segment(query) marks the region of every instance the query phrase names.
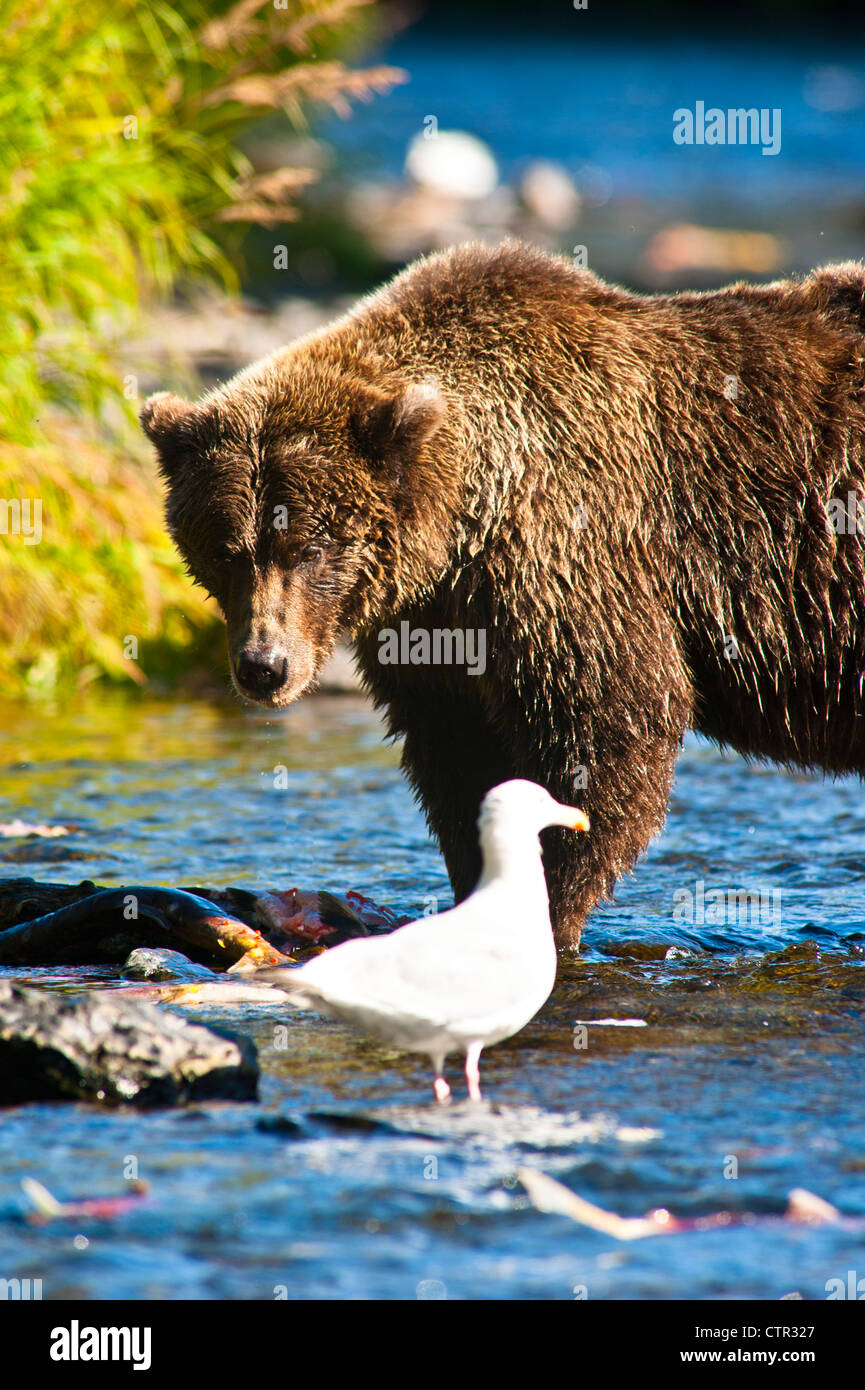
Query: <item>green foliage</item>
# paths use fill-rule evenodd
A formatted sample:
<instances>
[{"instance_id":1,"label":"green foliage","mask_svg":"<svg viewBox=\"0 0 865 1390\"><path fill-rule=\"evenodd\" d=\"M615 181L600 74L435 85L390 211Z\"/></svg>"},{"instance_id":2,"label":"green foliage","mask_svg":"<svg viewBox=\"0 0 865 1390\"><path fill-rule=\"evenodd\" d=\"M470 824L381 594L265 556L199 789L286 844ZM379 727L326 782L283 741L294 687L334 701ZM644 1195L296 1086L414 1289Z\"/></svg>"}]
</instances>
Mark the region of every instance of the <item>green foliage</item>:
<instances>
[{"instance_id":1,"label":"green foliage","mask_svg":"<svg viewBox=\"0 0 865 1390\"><path fill-rule=\"evenodd\" d=\"M0 0L0 243L4 263L0 277L0 421L10 438L32 439L41 401L53 402L95 413L119 389L105 341L107 324L117 333L124 313L131 318L144 291L168 292L179 276L217 276L230 286L236 279L217 229L250 222L272 225L296 215L292 196L315 176L312 170L283 168L256 175L237 142L265 114L283 110L298 125L316 102L344 112L352 98L366 98L402 77L391 69L350 70L332 54L354 31L368 0L285 0L285 9L268 0L242 0L234 5L100 0L77 6L65 0Z\"/></svg>"},{"instance_id":2,"label":"green foliage","mask_svg":"<svg viewBox=\"0 0 865 1390\"><path fill-rule=\"evenodd\" d=\"M287 167L257 174L241 150L241 137L266 115L284 112L296 127L318 103L340 111L403 78L390 69L349 70L338 56L365 26L370 0L176 0L172 3L131 0L0 0L0 507L0 643L0 694L38 694L103 678L139 684L155 674L170 679L217 631L215 616L185 579L162 526L159 489L144 440L132 427L135 391L125 392L110 346L136 325L142 303L196 277L236 284L230 245L251 224L273 226L296 217L295 193L315 177L314 171ZM43 539L31 546L5 524L7 501L41 502ZM126 654L128 636L139 639L138 659Z\"/></svg>"},{"instance_id":3,"label":"green foliage","mask_svg":"<svg viewBox=\"0 0 865 1390\"><path fill-rule=\"evenodd\" d=\"M214 606L189 584L164 528L155 468L102 441L92 442L83 428L53 422L43 435L38 453L38 476L33 468L34 450L22 444L7 443L0 459L0 499L25 496L39 504L37 543L30 543L21 533L0 534L0 646L0 697L36 697L106 679L129 687L199 679L204 658L212 674L224 666L224 639ZM26 479L24 488L10 485L14 476Z\"/></svg>"}]
</instances>

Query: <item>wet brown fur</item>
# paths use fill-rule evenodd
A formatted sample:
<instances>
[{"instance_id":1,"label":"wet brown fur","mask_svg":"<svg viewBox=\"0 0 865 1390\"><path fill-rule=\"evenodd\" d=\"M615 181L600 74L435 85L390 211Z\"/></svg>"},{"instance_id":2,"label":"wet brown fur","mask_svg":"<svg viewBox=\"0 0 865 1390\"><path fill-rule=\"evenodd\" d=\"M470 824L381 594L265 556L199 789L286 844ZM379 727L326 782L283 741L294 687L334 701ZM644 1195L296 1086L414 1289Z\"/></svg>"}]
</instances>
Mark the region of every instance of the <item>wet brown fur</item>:
<instances>
[{"instance_id":1,"label":"wet brown fur","mask_svg":"<svg viewBox=\"0 0 865 1390\"><path fill-rule=\"evenodd\" d=\"M394 733L404 736L403 764L442 847L457 899L471 891L479 871L475 817L485 789L513 775L535 779L559 799L584 805L593 827L586 838L545 831L545 861L559 941L575 946L585 916L662 827L679 744L688 726L747 755L837 773L864 770L865 585L862 535L835 533L827 510L830 500L863 493L865 268L850 263L763 287L736 285L717 293L638 297L534 249L509 242L494 249L470 245L418 262L336 324L247 369L197 406L160 394L141 413L168 480L168 523L193 575L215 593L227 618L231 651L250 640L280 640L289 664L289 684L270 704L288 703L313 681L341 629L353 636L365 680ZM487 629L486 672L475 677L459 666L380 665L378 633L405 620L414 627ZM289 528L274 530L272 508L287 507Z\"/></svg>"}]
</instances>

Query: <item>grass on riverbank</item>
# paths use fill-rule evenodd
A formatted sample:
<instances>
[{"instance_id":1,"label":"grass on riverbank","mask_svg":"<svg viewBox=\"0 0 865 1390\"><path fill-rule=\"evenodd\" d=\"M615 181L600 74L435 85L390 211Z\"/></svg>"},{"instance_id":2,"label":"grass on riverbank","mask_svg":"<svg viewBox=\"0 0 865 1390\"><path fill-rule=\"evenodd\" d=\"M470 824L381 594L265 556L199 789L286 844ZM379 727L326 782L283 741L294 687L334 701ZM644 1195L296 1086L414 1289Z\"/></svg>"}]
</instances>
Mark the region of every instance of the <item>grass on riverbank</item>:
<instances>
[{"instance_id":1,"label":"grass on riverbank","mask_svg":"<svg viewBox=\"0 0 865 1390\"><path fill-rule=\"evenodd\" d=\"M8 134L0 144L0 235L4 264L0 282L0 569L0 694L30 694L108 679L136 685L156 674L167 680L213 640L214 620L182 574L161 523L160 488L136 429L138 374L119 364L114 344L133 339L144 305L192 282L239 284L233 249L249 225L271 228L277 242L281 225L297 216L297 195L317 174L295 166L256 171L243 151L243 138L264 118L279 113L297 130L318 107L347 112L351 102L385 91L403 75L388 68L351 69L343 60L376 11L371 0L176 0L91 0L79 7L62 0L0 0L0 123ZM29 545L15 514L22 506L41 507L41 540Z\"/></svg>"},{"instance_id":2,"label":"grass on riverbank","mask_svg":"<svg viewBox=\"0 0 865 1390\"><path fill-rule=\"evenodd\" d=\"M133 688L197 682L206 670L214 681L225 664L223 627L211 602L186 578L162 522L160 487L153 468L142 457L132 458L118 446L91 439L88 427L56 422L46 429L38 455L38 477L32 474L36 451L23 445L7 444L0 459L0 498L21 495L15 482L29 473L30 531L41 538L32 545L21 532L0 536L0 645L0 698L22 698L53 694L58 690L84 687L101 678Z\"/></svg>"}]
</instances>

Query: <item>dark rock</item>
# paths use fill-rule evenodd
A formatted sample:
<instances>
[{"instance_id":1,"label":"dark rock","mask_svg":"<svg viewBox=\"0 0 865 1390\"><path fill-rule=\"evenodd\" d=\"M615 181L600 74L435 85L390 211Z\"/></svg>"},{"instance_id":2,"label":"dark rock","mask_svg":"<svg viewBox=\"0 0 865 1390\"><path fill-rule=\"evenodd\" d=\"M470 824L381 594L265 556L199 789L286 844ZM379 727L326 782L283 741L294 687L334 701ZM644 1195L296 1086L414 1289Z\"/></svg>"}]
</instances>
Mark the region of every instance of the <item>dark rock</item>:
<instances>
[{"instance_id":1,"label":"dark rock","mask_svg":"<svg viewBox=\"0 0 865 1390\"><path fill-rule=\"evenodd\" d=\"M394 1125L388 1120L381 1117L360 1112L342 1111L311 1111L307 1117L311 1123L320 1125L329 1130L337 1133L364 1132L397 1132Z\"/></svg>"},{"instance_id":2,"label":"dark rock","mask_svg":"<svg viewBox=\"0 0 865 1390\"><path fill-rule=\"evenodd\" d=\"M305 1136L304 1125L298 1120L286 1115L277 1114L263 1117L256 1122L256 1129L262 1132L274 1134L283 1137L295 1138Z\"/></svg>"},{"instance_id":3,"label":"dark rock","mask_svg":"<svg viewBox=\"0 0 865 1390\"><path fill-rule=\"evenodd\" d=\"M143 1106L166 1106L210 1099L252 1100L257 1097L258 1065L255 1047L249 1039L196 1025L150 1004L125 1000L120 994L101 991L75 996L21 986L9 980L0 980L0 1103L65 1099L113 1104L130 1103Z\"/></svg>"}]
</instances>

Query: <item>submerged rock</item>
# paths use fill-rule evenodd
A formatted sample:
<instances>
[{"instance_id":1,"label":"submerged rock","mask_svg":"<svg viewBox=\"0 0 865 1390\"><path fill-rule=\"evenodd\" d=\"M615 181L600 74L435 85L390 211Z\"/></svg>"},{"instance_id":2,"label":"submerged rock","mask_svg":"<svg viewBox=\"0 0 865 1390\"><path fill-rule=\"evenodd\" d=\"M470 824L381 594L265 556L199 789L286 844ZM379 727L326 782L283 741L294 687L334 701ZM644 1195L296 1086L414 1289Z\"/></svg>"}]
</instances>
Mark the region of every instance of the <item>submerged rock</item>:
<instances>
[{"instance_id":1,"label":"submerged rock","mask_svg":"<svg viewBox=\"0 0 865 1390\"><path fill-rule=\"evenodd\" d=\"M205 966L193 962L181 952L159 948L137 948L131 952L123 964L121 972L124 978L151 981L212 981L217 978L215 972Z\"/></svg>"},{"instance_id":2,"label":"submerged rock","mask_svg":"<svg viewBox=\"0 0 865 1390\"><path fill-rule=\"evenodd\" d=\"M0 1103L65 1099L113 1104L130 1103L142 1106L166 1106L210 1099L251 1100L257 1098L258 1064L255 1046L249 1039L204 1028L149 1004L130 1002L119 995L99 991L78 997L26 987L0 979Z\"/></svg>"}]
</instances>

